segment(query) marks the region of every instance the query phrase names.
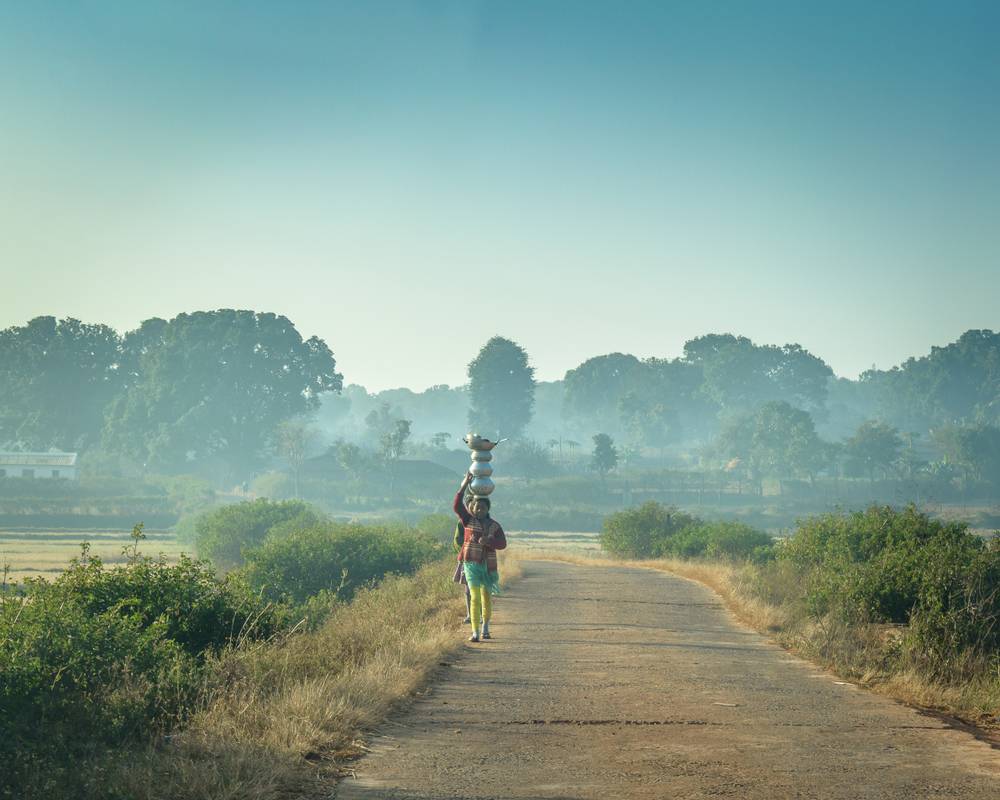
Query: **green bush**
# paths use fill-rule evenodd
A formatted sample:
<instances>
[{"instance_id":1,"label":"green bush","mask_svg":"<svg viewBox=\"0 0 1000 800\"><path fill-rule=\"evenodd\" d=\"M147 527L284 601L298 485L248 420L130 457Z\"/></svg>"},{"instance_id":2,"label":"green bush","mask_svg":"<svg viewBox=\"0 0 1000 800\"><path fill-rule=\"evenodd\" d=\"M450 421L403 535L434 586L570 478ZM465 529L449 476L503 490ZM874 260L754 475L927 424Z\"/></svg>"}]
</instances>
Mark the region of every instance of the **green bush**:
<instances>
[{"instance_id":1,"label":"green bush","mask_svg":"<svg viewBox=\"0 0 1000 800\"><path fill-rule=\"evenodd\" d=\"M941 677L953 672L969 660L996 658L1000 648L1000 541L989 544L968 531L965 524L938 521L912 507L902 509L874 506L864 511L847 514L827 514L801 522L795 533L779 551L779 561L799 573L804 608L815 618L831 615L850 624L894 623L909 624L907 654L924 670Z\"/></svg>"},{"instance_id":2,"label":"green bush","mask_svg":"<svg viewBox=\"0 0 1000 800\"><path fill-rule=\"evenodd\" d=\"M772 537L768 534L743 523L720 521L697 524L683 530L669 540L665 546L665 553L682 558L693 558L702 557L716 560L740 562L744 561L761 562L773 558Z\"/></svg>"},{"instance_id":3,"label":"green bush","mask_svg":"<svg viewBox=\"0 0 1000 800\"><path fill-rule=\"evenodd\" d=\"M920 665L938 677L954 679L956 668L960 671L986 659L992 660L991 671L1000 675L1000 539L995 539L985 547L977 537L968 536L963 538L942 539L931 542L926 549L924 570L918 590L917 599L909 618L911 652Z\"/></svg>"},{"instance_id":4,"label":"green bush","mask_svg":"<svg viewBox=\"0 0 1000 800\"><path fill-rule=\"evenodd\" d=\"M415 526L416 530L422 534L447 547L451 547L453 542L455 530L459 519L453 514L429 514L418 521Z\"/></svg>"},{"instance_id":5,"label":"green bush","mask_svg":"<svg viewBox=\"0 0 1000 800\"><path fill-rule=\"evenodd\" d=\"M653 558L670 554L670 541L680 533L701 523L697 518L682 512L673 506L665 506L652 500L641 506L612 514L605 518L600 538L602 548L616 556L630 558Z\"/></svg>"},{"instance_id":6,"label":"green bush","mask_svg":"<svg viewBox=\"0 0 1000 800\"><path fill-rule=\"evenodd\" d=\"M246 564L242 572L251 587L269 600L298 606L322 592L333 592L339 600L349 599L358 588L368 585L390 573L409 573L445 552L443 545L432 536L405 528L329 522L292 532L282 537L268 536L261 546L246 551Z\"/></svg>"},{"instance_id":7,"label":"green bush","mask_svg":"<svg viewBox=\"0 0 1000 800\"><path fill-rule=\"evenodd\" d=\"M680 512L675 506L664 506L652 500L639 507L612 514L605 519L600 539L602 548L618 557L637 558L651 558L669 556L684 558L708 558L717 560L763 562L773 558L772 538L767 533L738 522L707 522L695 516Z\"/></svg>"},{"instance_id":8,"label":"green bush","mask_svg":"<svg viewBox=\"0 0 1000 800\"><path fill-rule=\"evenodd\" d=\"M935 520L911 507L901 510L886 507L874 506L864 511L847 514L831 513L804 520L780 550L780 558L797 566L804 575L806 601L813 614L819 616L834 610L853 621L906 623L918 598L933 554L951 546L979 549L983 543L967 531L966 525Z\"/></svg>"},{"instance_id":9,"label":"green bush","mask_svg":"<svg viewBox=\"0 0 1000 800\"><path fill-rule=\"evenodd\" d=\"M261 498L225 506L203 514L195 521L195 542L199 555L210 560L220 568L227 569L239 566L244 560L243 550L259 546L269 534L287 533L320 523L326 518L306 503L296 500L274 502Z\"/></svg>"},{"instance_id":10,"label":"green bush","mask_svg":"<svg viewBox=\"0 0 1000 800\"><path fill-rule=\"evenodd\" d=\"M176 565L137 556L133 548L128 564L107 568L85 548L82 556L52 583L33 579L0 597L0 706L4 711L5 736L0 737L0 757L15 773L48 754L58 758L100 745L115 745L165 728L183 715L200 685L207 661L226 646L271 635L277 627L277 615L238 578L217 579L210 565L184 558Z\"/></svg>"},{"instance_id":11,"label":"green bush","mask_svg":"<svg viewBox=\"0 0 1000 800\"><path fill-rule=\"evenodd\" d=\"M160 625L165 637L175 642L187 653L197 656L219 650L253 627L255 636L266 636L272 633L276 624L274 616L238 574L219 579L211 565L182 555L176 564L168 564L164 559L139 558L126 565L107 568L99 558L90 555L85 544L83 556L77 560L52 583L34 582L28 589L28 598L33 602L40 597L78 607L88 614L98 615L110 612L133 618L142 626Z\"/></svg>"}]
</instances>

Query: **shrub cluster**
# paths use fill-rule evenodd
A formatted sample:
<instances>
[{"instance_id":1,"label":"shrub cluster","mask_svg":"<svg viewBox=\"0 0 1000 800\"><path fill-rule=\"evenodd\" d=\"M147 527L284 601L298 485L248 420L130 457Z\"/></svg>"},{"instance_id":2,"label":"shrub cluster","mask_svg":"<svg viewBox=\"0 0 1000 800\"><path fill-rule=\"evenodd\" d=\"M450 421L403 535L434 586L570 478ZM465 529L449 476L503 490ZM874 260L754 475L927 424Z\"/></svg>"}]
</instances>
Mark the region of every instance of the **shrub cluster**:
<instances>
[{"instance_id":1,"label":"shrub cluster","mask_svg":"<svg viewBox=\"0 0 1000 800\"><path fill-rule=\"evenodd\" d=\"M253 589L274 602L298 606L314 595L331 592L339 600L350 599L356 590L391 573L409 573L444 553L443 545L431 535L400 527L325 522L286 534L280 531L271 533L260 546L245 551L246 563L241 572Z\"/></svg>"},{"instance_id":2,"label":"shrub cluster","mask_svg":"<svg viewBox=\"0 0 1000 800\"><path fill-rule=\"evenodd\" d=\"M934 520L912 506L901 510L876 505L864 511L847 514L827 514L803 521L779 552L779 559L797 573L805 606L813 617L835 616L850 624L869 623L908 623L910 652L933 672L943 673L953 667L956 656L990 657L1000 653L1000 539L989 543L968 531L966 524Z\"/></svg>"},{"instance_id":3,"label":"shrub cluster","mask_svg":"<svg viewBox=\"0 0 1000 800\"><path fill-rule=\"evenodd\" d=\"M770 559L773 553L772 539L767 533L738 522L708 522L673 507L650 501L638 507L615 513L605 518L600 539L602 548L615 556L640 559L663 557L697 558L702 557L730 561L764 561Z\"/></svg>"},{"instance_id":4,"label":"shrub cluster","mask_svg":"<svg viewBox=\"0 0 1000 800\"><path fill-rule=\"evenodd\" d=\"M0 706L4 711L4 736L0 738L0 759L17 771L50 754L74 753L88 747L114 745L176 721L198 686L206 660L227 646L272 634L278 621L274 610L253 593L245 582L237 577L218 580L209 564L182 557L178 564L138 557L134 548L128 564L108 568L84 546L83 554L53 582L33 579L0 597Z\"/></svg>"},{"instance_id":5,"label":"shrub cluster","mask_svg":"<svg viewBox=\"0 0 1000 800\"><path fill-rule=\"evenodd\" d=\"M141 525L134 532L135 543L126 549L127 563L109 568L85 546L82 554L55 581L31 580L0 593L0 707L3 711L0 762L4 764L4 781L39 783L39 776L71 769L71 763L169 729L193 710L207 689L219 681L219 665L251 643L300 628L304 616L313 628L330 610L390 573L411 573L445 551L433 534L403 527L331 523L303 503L255 501L208 512L196 521L200 540L222 565L231 566L236 557L247 562L221 577L210 562L182 557L177 564L138 556Z\"/></svg>"},{"instance_id":6,"label":"shrub cluster","mask_svg":"<svg viewBox=\"0 0 1000 800\"><path fill-rule=\"evenodd\" d=\"M229 569L240 566L244 561L244 550L259 546L272 530L276 533L298 530L321 523L325 517L303 501L293 500L275 502L264 498L223 506L199 516L195 521L195 543L199 556L209 559L220 568Z\"/></svg>"}]
</instances>

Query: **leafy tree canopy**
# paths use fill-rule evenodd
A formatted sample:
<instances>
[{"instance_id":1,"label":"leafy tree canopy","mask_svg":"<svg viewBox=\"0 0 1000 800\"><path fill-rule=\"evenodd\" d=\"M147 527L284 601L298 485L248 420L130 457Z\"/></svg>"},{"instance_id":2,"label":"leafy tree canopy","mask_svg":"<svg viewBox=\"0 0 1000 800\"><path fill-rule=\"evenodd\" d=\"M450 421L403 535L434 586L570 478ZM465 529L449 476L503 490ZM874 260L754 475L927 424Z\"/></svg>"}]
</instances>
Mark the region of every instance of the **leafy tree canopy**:
<instances>
[{"instance_id":1,"label":"leafy tree canopy","mask_svg":"<svg viewBox=\"0 0 1000 800\"><path fill-rule=\"evenodd\" d=\"M716 445L720 454L727 459L738 458L751 477L758 480L763 477L789 477L799 474L812 476L823 466L827 449L816 433L813 421L808 412L798 409L783 401L770 401L753 413L740 415L730 420L723 428Z\"/></svg>"},{"instance_id":2,"label":"leafy tree canopy","mask_svg":"<svg viewBox=\"0 0 1000 800\"><path fill-rule=\"evenodd\" d=\"M279 535L323 522L325 518L308 504L298 500L273 502L264 498L223 506L198 517L195 524L197 552L201 557L209 559L220 568L227 569L242 565L245 551L260 545L268 535Z\"/></svg>"},{"instance_id":3,"label":"leafy tree canopy","mask_svg":"<svg viewBox=\"0 0 1000 800\"><path fill-rule=\"evenodd\" d=\"M711 334L688 341L684 347L685 361L702 367L704 378L702 391L723 409L730 411L747 411L773 400L783 401L793 406L815 412L823 409L827 395L827 385L834 372L826 363L797 344L776 345L756 345L749 338L727 334Z\"/></svg>"},{"instance_id":4,"label":"leafy tree canopy","mask_svg":"<svg viewBox=\"0 0 1000 800\"><path fill-rule=\"evenodd\" d=\"M1000 424L1000 334L989 330L968 330L956 341L944 347L933 347L927 356L908 359L904 364L887 371L871 370L861 375L861 382L874 387L880 416L907 430L918 430L946 424Z\"/></svg>"},{"instance_id":5,"label":"leafy tree canopy","mask_svg":"<svg viewBox=\"0 0 1000 800\"><path fill-rule=\"evenodd\" d=\"M183 467L188 461L219 456L234 474L248 474L265 454L271 434L282 421L317 408L321 393L341 390L342 378L335 370L335 359L326 344L316 336L304 341L288 318L270 313L226 309L181 315L170 321L148 320L136 331L126 335L124 342L127 390L110 406L105 434L109 447L128 453L143 463L168 468Z\"/></svg>"},{"instance_id":6,"label":"leafy tree canopy","mask_svg":"<svg viewBox=\"0 0 1000 800\"><path fill-rule=\"evenodd\" d=\"M1000 428L987 425L974 426L947 426L934 430L934 440L943 453L947 462L956 466L963 471L968 478L974 481L984 481L1000 486Z\"/></svg>"},{"instance_id":7,"label":"leafy tree canopy","mask_svg":"<svg viewBox=\"0 0 1000 800\"><path fill-rule=\"evenodd\" d=\"M593 437L594 447L592 452L591 467L603 476L612 470L617 466L619 458L619 454L612 437L605 433L599 433Z\"/></svg>"},{"instance_id":8,"label":"leafy tree canopy","mask_svg":"<svg viewBox=\"0 0 1000 800\"><path fill-rule=\"evenodd\" d=\"M117 333L107 325L83 323L71 317L57 321L53 316L34 318L25 325L0 330L0 445L21 447L32 450L46 450L52 447L67 450L83 450L99 441L105 407L122 388L121 357L121 341Z\"/></svg>"},{"instance_id":9,"label":"leafy tree canopy","mask_svg":"<svg viewBox=\"0 0 1000 800\"><path fill-rule=\"evenodd\" d=\"M618 432L652 447L661 447L668 442L684 437L693 438L712 427L717 409L712 401L699 391L702 383L702 367L676 359L639 359L631 355L614 353L590 359L566 373L563 413L567 418Z\"/></svg>"},{"instance_id":10,"label":"leafy tree canopy","mask_svg":"<svg viewBox=\"0 0 1000 800\"><path fill-rule=\"evenodd\" d=\"M534 401L535 382L533 368L529 366L527 352L513 341L497 336L488 341L468 367L470 402L468 421L471 427L485 436L517 436L531 420Z\"/></svg>"},{"instance_id":11,"label":"leafy tree canopy","mask_svg":"<svg viewBox=\"0 0 1000 800\"><path fill-rule=\"evenodd\" d=\"M903 442L897 429L884 422L873 420L867 420L860 426L855 434L845 442L848 459L848 468L850 472L867 474L872 480L878 472L886 475L899 458Z\"/></svg>"}]
</instances>

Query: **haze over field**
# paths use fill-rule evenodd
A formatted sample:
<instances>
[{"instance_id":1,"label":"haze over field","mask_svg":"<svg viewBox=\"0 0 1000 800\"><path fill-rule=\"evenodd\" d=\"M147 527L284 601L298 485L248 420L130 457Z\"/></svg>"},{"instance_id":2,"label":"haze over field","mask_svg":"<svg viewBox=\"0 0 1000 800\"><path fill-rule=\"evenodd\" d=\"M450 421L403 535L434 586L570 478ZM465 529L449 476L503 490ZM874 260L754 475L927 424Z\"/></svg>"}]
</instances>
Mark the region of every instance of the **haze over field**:
<instances>
[{"instance_id":1,"label":"haze over field","mask_svg":"<svg viewBox=\"0 0 1000 800\"><path fill-rule=\"evenodd\" d=\"M884 369L976 328L996 328L1000 202L1000 70L995 54L1000 8L993 2L877 4L771 2L718 7L705 3L449 2L248 4L80 2L57 9L38 3L0 6L0 270L0 329L47 313L131 329L150 317L225 306L286 313L305 336L317 335L329 344L347 381L373 389L464 383L466 365L486 338L500 332L525 346L541 380L553 380L594 354L618 351L644 356L678 357L686 340L706 332L733 331L763 343L798 342L849 378L874 364Z\"/></svg>"},{"instance_id":2,"label":"haze over field","mask_svg":"<svg viewBox=\"0 0 1000 800\"><path fill-rule=\"evenodd\" d=\"M206 800L394 796L617 797L681 796L808 797L1000 797L1000 652L1000 7L996 0L754 0L295 0L89 0L0 3L0 800Z\"/></svg>"}]
</instances>

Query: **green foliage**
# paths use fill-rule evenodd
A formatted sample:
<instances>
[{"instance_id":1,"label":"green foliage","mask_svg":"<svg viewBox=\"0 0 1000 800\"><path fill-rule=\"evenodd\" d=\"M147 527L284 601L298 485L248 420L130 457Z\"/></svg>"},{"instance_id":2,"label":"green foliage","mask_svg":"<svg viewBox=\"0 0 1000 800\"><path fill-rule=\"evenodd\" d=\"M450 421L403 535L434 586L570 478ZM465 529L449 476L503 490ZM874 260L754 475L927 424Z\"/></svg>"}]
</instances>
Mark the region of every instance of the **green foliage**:
<instances>
[{"instance_id":1,"label":"green foliage","mask_svg":"<svg viewBox=\"0 0 1000 800\"><path fill-rule=\"evenodd\" d=\"M715 446L716 451L726 459L738 458L750 478L758 483L764 477L792 477L796 475L812 475L822 466L825 452L824 444L818 439L812 419L808 412L798 409L783 401L772 401L761 406L755 413L736 416L724 426Z\"/></svg>"},{"instance_id":2,"label":"green foliage","mask_svg":"<svg viewBox=\"0 0 1000 800\"><path fill-rule=\"evenodd\" d=\"M373 409L366 417L365 422L371 436L375 440L379 456L385 462L392 462L401 458L406 452L411 433L412 421L398 417L388 402L383 402L377 409ZM342 444L338 449L338 458L342 452L345 459L345 469L353 469L352 463L357 454L345 448L350 447Z\"/></svg>"},{"instance_id":3,"label":"green foliage","mask_svg":"<svg viewBox=\"0 0 1000 800\"><path fill-rule=\"evenodd\" d=\"M473 430L479 431L485 436L517 436L531 420L535 390L534 368L529 366L527 352L513 341L497 336L488 341L468 367L470 402L468 421Z\"/></svg>"},{"instance_id":4,"label":"green foliage","mask_svg":"<svg viewBox=\"0 0 1000 800\"><path fill-rule=\"evenodd\" d=\"M600 433L593 436L594 447L591 460L591 468L596 471L603 477L617 466L619 455L612 438L608 434Z\"/></svg>"},{"instance_id":5,"label":"green foliage","mask_svg":"<svg viewBox=\"0 0 1000 800\"><path fill-rule=\"evenodd\" d=\"M932 541L928 546L916 602L910 615L911 648L921 666L940 678L953 677L956 664L965 667L961 657L971 653L973 663L991 659L994 672L1000 667L1000 539L994 539L987 547L970 535Z\"/></svg>"},{"instance_id":6,"label":"green foliage","mask_svg":"<svg viewBox=\"0 0 1000 800\"><path fill-rule=\"evenodd\" d=\"M289 531L318 524L324 517L305 502L294 500L274 502L263 498L222 507L201 515L195 523L195 541L199 555L210 560L220 568L227 569L243 564L245 550L260 545L270 532L279 535L283 531Z\"/></svg>"},{"instance_id":7,"label":"green foliage","mask_svg":"<svg viewBox=\"0 0 1000 800\"><path fill-rule=\"evenodd\" d=\"M109 407L105 438L108 447L133 457L139 462L175 470L186 467L192 457L201 462L216 456L234 474L246 474L264 455L272 433L280 422L317 408L320 393L340 390L342 381L329 348L316 336L304 341L288 318L273 314L226 309L180 315L172 320L149 319L124 338L122 371L127 375L127 387Z\"/></svg>"},{"instance_id":8,"label":"green foliage","mask_svg":"<svg viewBox=\"0 0 1000 800\"><path fill-rule=\"evenodd\" d=\"M633 355L615 353L591 358L567 372L564 379L563 417L589 427L608 430L616 434L627 434L634 440L639 439L653 447L658 447L677 438L683 432L694 434L706 431L713 423L718 408L700 389L702 382L702 366L679 359L670 360L653 358L641 361Z\"/></svg>"},{"instance_id":9,"label":"green foliage","mask_svg":"<svg viewBox=\"0 0 1000 800\"><path fill-rule=\"evenodd\" d=\"M1000 644L1000 548L989 548L963 524L937 521L911 507L899 510L888 507L874 507L850 514L827 514L803 522L779 551L780 559L795 566L803 576L804 598L814 616L834 614L853 622L914 623L914 631L930 653L956 652L955 647L981 647L985 651Z\"/></svg>"},{"instance_id":10,"label":"green foliage","mask_svg":"<svg viewBox=\"0 0 1000 800\"><path fill-rule=\"evenodd\" d=\"M426 562L441 555L444 549L440 541L429 535L398 527L370 526L327 522L291 532L283 536L269 536L259 547L246 551L246 565L242 572L251 586L265 597L277 602L299 604L321 592L332 592L340 599L349 599L358 588L367 585L389 573L410 573Z\"/></svg>"},{"instance_id":11,"label":"green foliage","mask_svg":"<svg viewBox=\"0 0 1000 800\"><path fill-rule=\"evenodd\" d=\"M1000 406L995 402L1000 393L1000 372L996 366L1000 357L1000 334L989 330L968 330L956 341L943 347L933 347L928 355L909 359L902 365L887 371L870 370L861 376L861 382L869 387L876 396L880 415L905 430L923 430L957 422L965 424L1000 424Z\"/></svg>"},{"instance_id":12,"label":"green foliage","mask_svg":"<svg viewBox=\"0 0 1000 800\"><path fill-rule=\"evenodd\" d=\"M876 474L888 475L894 464L898 461L903 443L898 431L887 423L874 420L867 420L861 425L853 436L845 442L845 448L848 459L847 467L849 473L866 475L873 480Z\"/></svg>"},{"instance_id":13,"label":"green foliage","mask_svg":"<svg viewBox=\"0 0 1000 800\"><path fill-rule=\"evenodd\" d=\"M178 719L200 686L206 661L226 647L273 634L278 616L238 578L217 579L209 565L184 558L178 564L138 557L134 546L126 549L128 564L107 568L84 547L82 555L54 582L34 580L0 597L0 705L4 710L5 735L0 738L0 757L15 773L46 753L61 757L100 744L112 745L147 736ZM134 533L136 544L142 536L141 526Z\"/></svg>"},{"instance_id":14,"label":"green foliage","mask_svg":"<svg viewBox=\"0 0 1000 800\"><path fill-rule=\"evenodd\" d=\"M683 558L706 558L714 560L737 562L762 562L770 560L774 557L773 542L771 535L743 523L729 521L702 522L683 530L667 543L665 554Z\"/></svg>"},{"instance_id":15,"label":"green foliage","mask_svg":"<svg viewBox=\"0 0 1000 800\"><path fill-rule=\"evenodd\" d=\"M616 413L620 399L639 382L638 376L642 369L642 362L634 355L618 353L613 353L588 359L566 373L564 380L565 384L564 415L570 418L577 418L582 420L609 419Z\"/></svg>"},{"instance_id":16,"label":"green foliage","mask_svg":"<svg viewBox=\"0 0 1000 800\"><path fill-rule=\"evenodd\" d=\"M455 514L429 514L420 519L414 527L421 534L443 545L451 545L457 520Z\"/></svg>"},{"instance_id":17,"label":"green foliage","mask_svg":"<svg viewBox=\"0 0 1000 800\"><path fill-rule=\"evenodd\" d=\"M768 534L741 523L733 522L707 522L669 506L650 501L639 507L612 514L605 519L600 539L602 548L616 556L637 559L671 556L682 558L708 558L727 561L766 561L773 557L772 540Z\"/></svg>"},{"instance_id":18,"label":"green foliage","mask_svg":"<svg viewBox=\"0 0 1000 800\"><path fill-rule=\"evenodd\" d=\"M602 548L613 555L630 558L653 558L665 555L668 551L666 542L679 533L700 523L697 518L679 511L676 507L650 501L636 508L628 509L605 517L600 540Z\"/></svg>"},{"instance_id":19,"label":"green foliage","mask_svg":"<svg viewBox=\"0 0 1000 800\"><path fill-rule=\"evenodd\" d=\"M273 442L276 453L284 459L289 466L293 475L294 493L298 498L298 486L299 472L305 460L307 451L316 434L314 430L300 420L285 420L276 427L273 437Z\"/></svg>"},{"instance_id":20,"label":"green foliage","mask_svg":"<svg viewBox=\"0 0 1000 800\"><path fill-rule=\"evenodd\" d=\"M744 336L710 334L687 342L684 348L685 360L702 368L704 379L702 390L724 410L744 412L772 401L782 401L797 408L822 409L827 395L827 383L833 372L827 364L797 344L790 344L780 347L772 345L757 345Z\"/></svg>"},{"instance_id":21,"label":"green foliage","mask_svg":"<svg viewBox=\"0 0 1000 800\"><path fill-rule=\"evenodd\" d=\"M530 479L536 479L552 474L554 467L549 450L544 446L532 439L522 439L513 443L509 451L503 455L503 470L506 474Z\"/></svg>"},{"instance_id":22,"label":"green foliage","mask_svg":"<svg viewBox=\"0 0 1000 800\"><path fill-rule=\"evenodd\" d=\"M295 482L291 476L284 472L270 471L257 476L249 485L249 491L254 497L272 499L293 498L295 491Z\"/></svg>"},{"instance_id":23,"label":"green foliage","mask_svg":"<svg viewBox=\"0 0 1000 800\"><path fill-rule=\"evenodd\" d=\"M1000 428L989 425L957 426L946 425L933 431L934 440L949 463L963 472L965 485L981 482L995 487L1000 486Z\"/></svg>"},{"instance_id":24,"label":"green foliage","mask_svg":"<svg viewBox=\"0 0 1000 800\"><path fill-rule=\"evenodd\" d=\"M67 450L75 450L94 445L99 440L105 407L122 388L122 377L117 368L120 359L121 341L117 333L105 324L86 324L71 318L56 321L55 317L46 316L33 319L24 326L12 327L0 331L0 424L0 442L19 442L27 449L46 450L52 447Z\"/></svg>"}]
</instances>

